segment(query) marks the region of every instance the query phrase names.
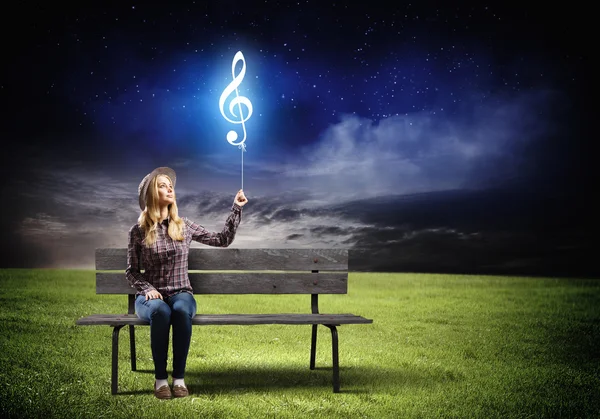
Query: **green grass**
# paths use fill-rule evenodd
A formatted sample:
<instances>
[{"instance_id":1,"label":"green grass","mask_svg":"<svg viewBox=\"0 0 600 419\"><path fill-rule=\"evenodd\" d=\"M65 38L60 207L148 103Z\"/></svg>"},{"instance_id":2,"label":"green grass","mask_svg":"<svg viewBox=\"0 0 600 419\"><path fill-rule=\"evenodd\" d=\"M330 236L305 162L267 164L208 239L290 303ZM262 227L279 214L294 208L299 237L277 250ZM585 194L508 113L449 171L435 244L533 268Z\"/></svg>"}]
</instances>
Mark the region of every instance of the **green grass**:
<instances>
[{"instance_id":1,"label":"green grass","mask_svg":"<svg viewBox=\"0 0 600 419\"><path fill-rule=\"evenodd\" d=\"M127 329L122 330L119 358L119 395L110 395L111 329L106 326L75 326L77 318L94 313L125 313L126 297L96 294L93 271L47 270L0 270L0 417L88 418L153 417L169 418L196 417L232 418L293 417L353 418L418 417L569 417L600 417L600 280L411 274L350 274L348 296L320 296L321 312L356 313L375 320L372 325L346 325L339 327L341 394L331 392L331 337L327 328L320 327L316 371L309 370L310 326L210 326L194 328L186 378L191 394L189 398L161 401L152 396L153 374L148 327L137 328L138 372L130 371ZM196 296L200 313L309 312L309 296L250 296Z\"/></svg>"}]
</instances>

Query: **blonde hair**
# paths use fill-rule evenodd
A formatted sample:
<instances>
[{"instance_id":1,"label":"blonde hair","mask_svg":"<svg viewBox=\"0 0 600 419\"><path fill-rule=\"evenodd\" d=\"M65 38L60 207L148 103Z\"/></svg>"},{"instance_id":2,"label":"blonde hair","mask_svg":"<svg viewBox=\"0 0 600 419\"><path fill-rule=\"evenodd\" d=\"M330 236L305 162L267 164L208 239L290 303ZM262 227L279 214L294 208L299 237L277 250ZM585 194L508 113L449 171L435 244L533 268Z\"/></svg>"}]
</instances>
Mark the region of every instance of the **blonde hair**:
<instances>
[{"instance_id":1,"label":"blonde hair","mask_svg":"<svg viewBox=\"0 0 600 419\"><path fill-rule=\"evenodd\" d=\"M138 219L138 224L146 234L143 242L147 247L151 247L156 242L157 236L157 228L161 218L160 208L158 204L159 195L158 194L158 176L164 176L172 182L168 176L164 175L157 175L151 180L147 191L146 200L146 207L141 213ZM178 210L175 198L175 192L173 190L174 202L168 205L168 214L170 218L168 228L168 234L173 240L182 241L184 238L183 229L184 231L184 222L178 215Z\"/></svg>"}]
</instances>

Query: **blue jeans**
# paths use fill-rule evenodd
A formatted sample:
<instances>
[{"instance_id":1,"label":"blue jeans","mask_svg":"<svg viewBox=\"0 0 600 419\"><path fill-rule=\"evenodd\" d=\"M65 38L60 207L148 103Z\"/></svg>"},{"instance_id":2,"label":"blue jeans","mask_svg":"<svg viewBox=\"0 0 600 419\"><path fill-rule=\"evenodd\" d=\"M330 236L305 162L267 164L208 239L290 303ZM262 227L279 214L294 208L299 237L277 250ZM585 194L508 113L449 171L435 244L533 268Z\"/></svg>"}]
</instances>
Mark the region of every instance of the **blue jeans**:
<instances>
[{"instance_id":1,"label":"blue jeans","mask_svg":"<svg viewBox=\"0 0 600 419\"><path fill-rule=\"evenodd\" d=\"M137 296L135 303L135 310L138 317L150 323L150 331L151 349L154 362L156 379L167 379L167 355L169 343L169 335L171 324L173 328L173 378L184 378L186 364L192 333L192 319L196 313L196 302L193 296L185 291L169 297L163 297L164 301L160 299L145 300L144 296Z\"/></svg>"}]
</instances>

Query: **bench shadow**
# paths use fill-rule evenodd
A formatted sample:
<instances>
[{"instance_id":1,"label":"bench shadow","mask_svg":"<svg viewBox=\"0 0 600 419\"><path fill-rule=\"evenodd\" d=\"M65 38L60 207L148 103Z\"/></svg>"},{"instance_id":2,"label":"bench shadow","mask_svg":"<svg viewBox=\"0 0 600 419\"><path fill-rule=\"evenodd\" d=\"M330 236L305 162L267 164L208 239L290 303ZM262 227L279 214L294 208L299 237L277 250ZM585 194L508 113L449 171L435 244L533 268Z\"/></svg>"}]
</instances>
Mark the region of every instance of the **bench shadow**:
<instances>
[{"instance_id":1,"label":"bench shadow","mask_svg":"<svg viewBox=\"0 0 600 419\"><path fill-rule=\"evenodd\" d=\"M300 389L305 388L333 392L332 370L325 368L310 370L307 366L304 370L296 367L264 368L223 369L216 371L192 372L186 372L186 382L190 391L195 394L203 394L207 395L232 392L237 393L260 391L267 391L271 392L288 389ZM342 384L350 382L344 368L340 367L341 392L345 392Z\"/></svg>"},{"instance_id":2,"label":"bench shadow","mask_svg":"<svg viewBox=\"0 0 600 419\"><path fill-rule=\"evenodd\" d=\"M299 367L259 368L255 367L247 368L230 368L214 370L192 371L186 371L186 383L191 394L200 395L207 395L227 393L242 393L259 391L282 392L292 389L313 389L318 391L333 392L332 369L327 367L320 367L310 370L307 364L306 369ZM375 367L340 367L340 394L379 394L396 393L399 388L429 388L436 385L463 380L461 376L451 376L441 373L437 375L425 369L421 370L396 368L390 369ZM131 392L123 391L118 394L151 394L151 391L137 391Z\"/></svg>"}]
</instances>

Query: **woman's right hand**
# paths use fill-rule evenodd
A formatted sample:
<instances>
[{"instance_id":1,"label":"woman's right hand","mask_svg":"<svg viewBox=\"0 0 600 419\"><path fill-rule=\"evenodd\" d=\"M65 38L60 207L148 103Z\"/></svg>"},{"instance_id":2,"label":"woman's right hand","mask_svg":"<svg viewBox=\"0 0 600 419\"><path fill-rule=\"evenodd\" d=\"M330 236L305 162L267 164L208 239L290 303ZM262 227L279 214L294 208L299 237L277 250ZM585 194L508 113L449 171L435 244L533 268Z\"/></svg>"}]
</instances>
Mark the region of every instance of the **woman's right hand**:
<instances>
[{"instance_id":1,"label":"woman's right hand","mask_svg":"<svg viewBox=\"0 0 600 419\"><path fill-rule=\"evenodd\" d=\"M154 299L161 298L159 299L163 300L163 298L161 294L156 290L152 290L148 292L145 294L146 301L150 299Z\"/></svg>"},{"instance_id":2,"label":"woman's right hand","mask_svg":"<svg viewBox=\"0 0 600 419\"><path fill-rule=\"evenodd\" d=\"M242 189L240 189L237 193L234 199L234 203L242 207L247 203L248 203L248 199L246 198Z\"/></svg>"}]
</instances>

